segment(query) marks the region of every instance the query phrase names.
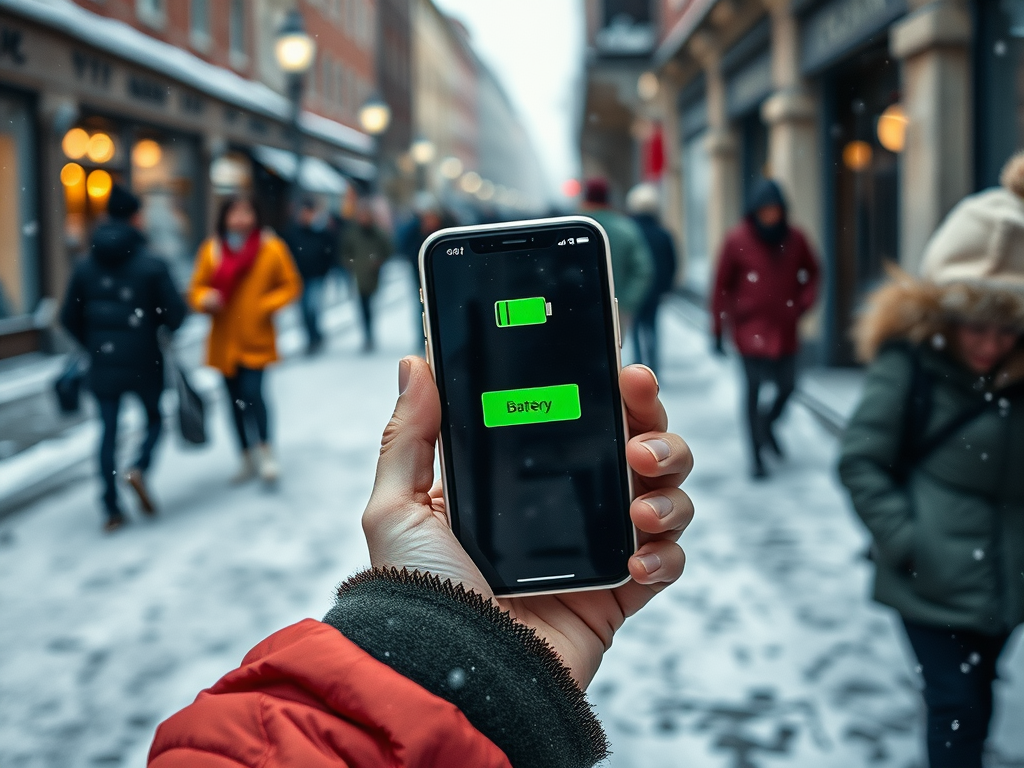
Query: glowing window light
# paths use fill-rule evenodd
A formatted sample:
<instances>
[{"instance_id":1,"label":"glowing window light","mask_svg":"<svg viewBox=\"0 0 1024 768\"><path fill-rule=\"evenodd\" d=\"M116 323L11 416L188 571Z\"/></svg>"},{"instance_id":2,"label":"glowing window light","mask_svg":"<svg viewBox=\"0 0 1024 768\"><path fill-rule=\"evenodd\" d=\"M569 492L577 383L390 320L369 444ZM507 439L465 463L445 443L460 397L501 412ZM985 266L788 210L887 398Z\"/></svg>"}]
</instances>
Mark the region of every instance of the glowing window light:
<instances>
[{"instance_id":1,"label":"glowing window light","mask_svg":"<svg viewBox=\"0 0 1024 768\"><path fill-rule=\"evenodd\" d=\"M872 159L873 153L871 146L867 142L859 140L848 142L843 149L842 156L844 165L849 169L855 172L860 172L867 168L870 164Z\"/></svg>"},{"instance_id":2,"label":"glowing window light","mask_svg":"<svg viewBox=\"0 0 1024 768\"><path fill-rule=\"evenodd\" d=\"M81 165L71 162L64 165L60 173L60 179L63 185L67 187L74 187L83 183L86 177L85 172Z\"/></svg>"},{"instance_id":3,"label":"glowing window light","mask_svg":"<svg viewBox=\"0 0 1024 768\"><path fill-rule=\"evenodd\" d=\"M893 104L886 109L878 119L877 128L877 134L879 142L884 148L894 153L900 153L905 149L908 119L900 104Z\"/></svg>"},{"instance_id":4,"label":"glowing window light","mask_svg":"<svg viewBox=\"0 0 1024 768\"><path fill-rule=\"evenodd\" d=\"M112 187L112 179L110 175L106 170L98 169L89 173L87 179L86 186L89 197L95 200L103 200L109 195Z\"/></svg>"},{"instance_id":5,"label":"glowing window light","mask_svg":"<svg viewBox=\"0 0 1024 768\"><path fill-rule=\"evenodd\" d=\"M89 139L88 145L86 153L89 159L96 163L105 163L109 161L114 157L115 151L114 143L111 137L107 133L99 132L92 135Z\"/></svg>"},{"instance_id":6,"label":"glowing window light","mask_svg":"<svg viewBox=\"0 0 1024 768\"><path fill-rule=\"evenodd\" d=\"M89 135L83 128L71 128L64 136L62 140L62 150L67 157L73 160L78 160L85 156L87 151L90 139Z\"/></svg>"},{"instance_id":7,"label":"glowing window light","mask_svg":"<svg viewBox=\"0 0 1024 768\"><path fill-rule=\"evenodd\" d=\"M132 151L132 163L137 166L144 169L152 168L159 164L162 158L162 148L156 141L149 139L143 139L136 143Z\"/></svg>"}]
</instances>

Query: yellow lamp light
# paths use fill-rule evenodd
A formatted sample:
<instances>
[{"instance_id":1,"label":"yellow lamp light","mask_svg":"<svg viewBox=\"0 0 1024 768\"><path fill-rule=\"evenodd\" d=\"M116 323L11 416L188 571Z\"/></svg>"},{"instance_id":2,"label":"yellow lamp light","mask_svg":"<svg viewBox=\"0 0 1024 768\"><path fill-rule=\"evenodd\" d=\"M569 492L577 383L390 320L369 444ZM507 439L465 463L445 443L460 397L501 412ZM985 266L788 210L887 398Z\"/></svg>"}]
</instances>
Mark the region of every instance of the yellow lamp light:
<instances>
[{"instance_id":1,"label":"yellow lamp light","mask_svg":"<svg viewBox=\"0 0 1024 768\"><path fill-rule=\"evenodd\" d=\"M463 162L457 157L453 156L449 156L440 162L439 168L441 175L447 179L452 180L456 179L463 173Z\"/></svg>"},{"instance_id":2,"label":"yellow lamp light","mask_svg":"<svg viewBox=\"0 0 1024 768\"><path fill-rule=\"evenodd\" d=\"M877 128L877 134L879 142L884 148L894 153L901 153L905 147L908 119L900 104L893 104L886 109L878 119Z\"/></svg>"},{"instance_id":3,"label":"yellow lamp light","mask_svg":"<svg viewBox=\"0 0 1024 768\"><path fill-rule=\"evenodd\" d=\"M73 160L78 160L85 156L87 151L90 139L89 135L83 128L71 128L65 135L62 140L62 150L67 157Z\"/></svg>"},{"instance_id":4,"label":"yellow lamp light","mask_svg":"<svg viewBox=\"0 0 1024 768\"><path fill-rule=\"evenodd\" d=\"M86 154L90 160L96 163L105 163L109 161L114 157L115 151L115 146L113 140L108 134L101 132L97 132L89 138Z\"/></svg>"},{"instance_id":5,"label":"yellow lamp light","mask_svg":"<svg viewBox=\"0 0 1024 768\"><path fill-rule=\"evenodd\" d=\"M144 169L152 168L159 164L162 158L162 148L157 142L151 139L143 139L136 143L132 151L132 162L134 165Z\"/></svg>"},{"instance_id":6,"label":"yellow lamp light","mask_svg":"<svg viewBox=\"0 0 1024 768\"><path fill-rule=\"evenodd\" d=\"M62 167L60 174L60 180L65 187L74 187L80 185L84 182L86 177L85 172L81 165L71 162Z\"/></svg>"},{"instance_id":7,"label":"yellow lamp light","mask_svg":"<svg viewBox=\"0 0 1024 768\"><path fill-rule=\"evenodd\" d=\"M110 175L106 170L98 169L89 173L86 182L86 187L89 197L95 200L103 200L110 194L112 187L112 179Z\"/></svg>"},{"instance_id":8,"label":"yellow lamp light","mask_svg":"<svg viewBox=\"0 0 1024 768\"><path fill-rule=\"evenodd\" d=\"M843 162L846 167L855 172L861 172L870 165L872 159L873 153L871 146L867 142L859 140L848 142L843 149L842 156Z\"/></svg>"}]
</instances>

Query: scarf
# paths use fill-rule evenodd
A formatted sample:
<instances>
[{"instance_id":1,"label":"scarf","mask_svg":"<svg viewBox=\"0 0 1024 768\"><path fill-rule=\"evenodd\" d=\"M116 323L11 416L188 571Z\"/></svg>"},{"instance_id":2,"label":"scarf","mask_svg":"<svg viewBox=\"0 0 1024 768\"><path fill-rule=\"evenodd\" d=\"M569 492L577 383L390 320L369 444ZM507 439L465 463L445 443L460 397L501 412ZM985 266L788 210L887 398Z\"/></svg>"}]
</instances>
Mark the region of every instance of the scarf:
<instances>
[{"instance_id":1,"label":"scarf","mask_svg":"<svg viewBox=\"0 0 1024 768\"><path fill-rule=\"evenodd\" d=\"M210 282L211 287L217 290L221 295L225 304L227 304L240 283L252 267L258 255L260 248L261 234L258 230L254 230L237 251L231 248L226 240L220 240L221 259Z\"/></svg>"}]
</instances>

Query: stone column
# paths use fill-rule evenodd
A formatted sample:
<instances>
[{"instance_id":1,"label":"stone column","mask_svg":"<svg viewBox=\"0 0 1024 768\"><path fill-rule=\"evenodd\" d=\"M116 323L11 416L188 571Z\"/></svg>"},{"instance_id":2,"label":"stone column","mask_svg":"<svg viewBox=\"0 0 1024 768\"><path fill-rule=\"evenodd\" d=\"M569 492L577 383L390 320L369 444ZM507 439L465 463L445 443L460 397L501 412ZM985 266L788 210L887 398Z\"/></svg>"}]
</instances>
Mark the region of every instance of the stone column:
<instances>
[{"instance_id":1,"label":"stone column","mask_svg":"<svg viewBox=\"0 0 1024 768\"><path fill-rule=\"evenodd\" d=\"M721 70L721 47L711 32L698 32L691 39L687 49L705 70L708 117L708 128L705 146L709 156L710 178L707 231L709 255L713 268L726 233L739 221L741 210L740 197L740 177L737 156L737 142L729 124L726 108L725 80Z\"/></svg>"},{"instance_id":2,"label":"stone column","mask_svg":"<svg viewBox=\"0 0 1024 768\"><path fill-rule=\"evenodd\" d=\"M665 155L665 167L661 184L662 204L661 218L664 225L673 236L679 260L679 267L676 274L676 285L683 285L686 267L685 238L685 208L683 196L683 172L682 143L678 105L678 98L680 87L676 73L677 65L668 65L661 78L658 97Z\"/></svg>"},{"instance_id":3,"label":"stone column","mask_svg":"<svg viewBox=\"0 0 1024 768\"><path fill-rule=\"evenodd\" d=\"M900 261L904 268L915 272L929 237L946 214L962 197L973 191L973 104L970 51L972 22L964 0L917 0L914 11L892 28L890 42L891 54L902 61L903 103L908 119L906 145L901 157Z\"/></svg>"},{"instance_id":4,"label":"stone column","mask_svg":"<svg viewBox=\"0 0 1024 768\"><path fill-rule=\"evenodd\" d=\"M791 220L806 233L814 246L820 252L823 236L822 165L817 118L819 104L806 87L800 74L798 24L790 9L790 0L761 0L769 11L771 19L772 77L775 92L762 105L762 118L769 128L769 163L772 175L784 189L790 206Z\"/></svg>"}]
</instances>

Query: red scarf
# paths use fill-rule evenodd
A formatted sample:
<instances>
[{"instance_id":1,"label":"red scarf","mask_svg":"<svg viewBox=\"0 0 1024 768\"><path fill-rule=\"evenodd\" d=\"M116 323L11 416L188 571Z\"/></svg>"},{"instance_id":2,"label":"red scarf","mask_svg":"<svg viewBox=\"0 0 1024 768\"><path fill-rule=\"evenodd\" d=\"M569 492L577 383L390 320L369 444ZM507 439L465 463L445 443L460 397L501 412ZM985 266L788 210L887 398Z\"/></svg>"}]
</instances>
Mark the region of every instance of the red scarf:
<instances>
[{"instance_id":1,"label":"red scarf","mask_svg":"<svg viewBox=\"0 0 1024 768\"><path fill-rule=\"evenodd\" d=\"M227 304L239 284L252 267L259 253L261 234L258 230L254 230L238 251L232 250L224 240L220 240L221 259L210 282L211 287L215 289L221 294L224 304Z\"/></svg>"}]
</instances>

